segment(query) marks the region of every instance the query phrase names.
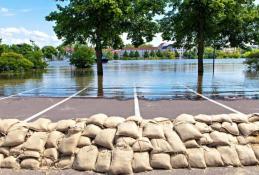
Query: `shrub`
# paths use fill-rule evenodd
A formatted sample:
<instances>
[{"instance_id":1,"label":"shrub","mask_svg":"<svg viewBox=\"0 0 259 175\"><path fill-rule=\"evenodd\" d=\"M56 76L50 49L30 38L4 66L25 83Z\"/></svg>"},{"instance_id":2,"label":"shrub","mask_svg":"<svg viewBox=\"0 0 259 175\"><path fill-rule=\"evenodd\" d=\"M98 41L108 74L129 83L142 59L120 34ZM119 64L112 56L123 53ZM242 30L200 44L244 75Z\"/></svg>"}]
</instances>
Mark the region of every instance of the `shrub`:
<instances>
[{"instance_id":1,"label":"shrub","mask_svg":"<svg viewBox=\"0 0 259 175\"><path fill-rule=\"evenodd\" d=\"M176 53L169 50L168 50L164 52L164 56L168 59L175 59L176 58L175 54Z\"/></svg>"},{"instance_id":2,"label":"shrub","mask_svg":"<svg viewBox=\"0 0 259 175\"><path fill-rule=\"evenodd\" d=\"M139 58L140 56L139 52L137 51L135 51L134 56L134 57Z\"/></svg>"},{"instance_id":3,"label":"shrub","mask_svg":"<svg viewBox=\"0 0 259 175\"><path fill-rule=\"evenodd\" d=\"M44 55L44 57L50 60L53 60L54 57L58 55L58 52L56 48L52 46L46 46L42 48L42 51Z\"/></svg>"},{"instance_id":4,"label":"shrub","mask_svg":"<svg viewBox=\"0 0 259 175\"><path fill-rule=\"evenodd\" d=\"M118 53L115 52L113 58L115 60L119 60L119 56Z\"/></svg>"},{"instance_id":5,"label":"shrub","mask_svg":"<svg viewBox=\"0 0 259 175\"><path fill-rule=\"evenodd\" d=\"M135 57L135 53L132 51L130 51L129 57L132 58L134 58Z\"/></svg>"},{"instance_id":6,"label":"shrub","mask_svg":"<svg viewBox=\"0 0 259 175\"><path fill-rule=\"evenodd\" d=\"M149 58L149 53L150 52L146 51L144 53L144 58Z\"/></svg>"},{"instance_id":7,"label":"shrub","mask_svg":"<svg viewBox=\"0 0 259 175\"><path fill-rule=\"evenodd\" d=\"M7 52L9 53L3 53L0 58L0 71L24 71L32 69L34 66L34 64L30 61L27 59L23 57L23 55L12 52Z\"/></svg>"},{"instance_id":8,"label":"shrub","mask_svg":"<svg viewBox=\"0 0 259 175\"><path fill-rule=\"evenodd\" d=\"M152 50L150 53L150 57L155 57L156 55L154 51Z\"/></svg>"},{"instance_id":9,"label":"shrub","mask_svg":"<svg viewBox=\"0 0 259 175\"><path fill-rule=\"evenodd\" d=\"M88 68L92 66L94 64L95 60L95 55L94 50L86 46L77 46L75 49L75 50L70 59L70 63L78 68Z\"/></svg>"},{"instance_id":10,"label":"shrub","mask_svg":"<svg viewBox=\"0 0 259 175\"><path fill-rule=\"evenodd\" d=\"M163 57L163 53L159 50L156 52L156 56L160 58L162 58Z\"/></svg>"},{"instance_id":11,"label":"shrub","mask_svg":"<svg viewBox=\"0 0 259 175\"><path fill-rule=\"evenodd\" d=\"M129 56L127 51L126 50L123 54L123 56L124 58L129 57Z\"/></svg>"},{"instance_id":12,"label":"shrub","mask_svg":"<svg viewBox=\"0 0 259 175\"><path fill-rule=\"evenodd\" d=\"M34 51L32 51L25 55L26 58L31 61L34 65L34 67L32 68L37 69L43 69L47 67L48 65L45 61L43 57L44 57L42 51L38 50Z\"/></svg>"},{"instance_id":13,"label":"shrub","mask_svg":"<svg viewBox=\"0 0 259 175\"><path fill-rule=\"evenodd\" d=\"M248 69L251 70L257 70L255 71L259 70L259 49L255 50L253 50L245 53L244 56L245 57L247 58L245 62L248 66Z\"/></svg>"}]
</instances>

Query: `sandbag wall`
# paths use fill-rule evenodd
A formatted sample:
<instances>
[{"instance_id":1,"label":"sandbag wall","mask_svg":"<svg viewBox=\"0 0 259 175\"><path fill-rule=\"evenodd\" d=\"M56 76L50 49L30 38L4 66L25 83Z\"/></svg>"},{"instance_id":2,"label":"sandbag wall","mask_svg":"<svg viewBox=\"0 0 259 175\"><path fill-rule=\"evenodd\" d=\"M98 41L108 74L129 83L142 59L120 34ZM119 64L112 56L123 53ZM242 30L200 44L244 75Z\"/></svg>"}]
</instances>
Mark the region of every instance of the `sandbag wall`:
<instances>
[{"instance_id":1,"label":"sandbag wall","mask_svg":"<svg viewBox=\"0 0 259 175\"><path fill-rule=\"evenodd\" d=\"M120 117L109 117L104 114L98 114L87 118L64 120L54 123L47 119L41 118L31 123L27 123L14 119L6 119L0 120L0 168L25 169L66 169L71 168L81 171L94 171L103 173L120 174L130 174L134 172L143 172L158 169L198 168L232 166L235 167L258 165L259 155L259 114L248 115L234 114L211 115L213 116L203 115L192 116L185 114L180 115L174 120L163 118L155 118L151 120L145 120L140 117L132 116L125 119Z\"/></svg>"}]
</instances>

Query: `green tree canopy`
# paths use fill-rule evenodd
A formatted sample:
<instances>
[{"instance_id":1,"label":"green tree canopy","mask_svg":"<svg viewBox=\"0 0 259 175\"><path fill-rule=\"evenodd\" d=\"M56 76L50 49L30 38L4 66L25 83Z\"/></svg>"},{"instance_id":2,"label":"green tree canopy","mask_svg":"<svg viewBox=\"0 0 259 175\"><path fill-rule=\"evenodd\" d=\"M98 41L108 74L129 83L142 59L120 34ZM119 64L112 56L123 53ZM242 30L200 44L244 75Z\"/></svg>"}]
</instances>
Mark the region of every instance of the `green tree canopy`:
<instances>
[{"instance_id":1,"label":"green tree canopy","mask_svg":"<svg viewBox=\"0 0 259 175\"><path fill-rule=\"evenodd\" d=\"M160 21L164 39L169 40L176 40L175 46L185 46L187 49L196 46L198 51L197 53L198 57L198 70L199 74L203 74L203 59L204 49L206 45L212 45L216 41L222 44L230 43L231 46L241 46L247 43L258 43L258 24L259 13L258 6L254 5L255 0L185 0L181 1L177 0L169 0L169 10L163 19Z\"/></svg>"},{"instance_id":2,"label":"green tree canopy","mask_svg":"<svg viewBox=\"0 0 259 175\"><path fill-rule=\"evenodd\" d=\"M56 48L52 46L44 46L42 49L42 51L44 55L44 57L50 60L51 60L56 56L58 55L58 52Z\"/></svg>"},{"instance_id":3,"label":"green tree canopy","mask_svg":"<svg viewBox=\"0 0 259 175\"><path fill-rule=\"evenodd\" d=\"M84 45L76 45L75 49L70 59L70 63L78 68L88 68L92 65L94 64L95 60L95 56L94 51L93 49L88 47Z\"/></svg>"}]
</instances>

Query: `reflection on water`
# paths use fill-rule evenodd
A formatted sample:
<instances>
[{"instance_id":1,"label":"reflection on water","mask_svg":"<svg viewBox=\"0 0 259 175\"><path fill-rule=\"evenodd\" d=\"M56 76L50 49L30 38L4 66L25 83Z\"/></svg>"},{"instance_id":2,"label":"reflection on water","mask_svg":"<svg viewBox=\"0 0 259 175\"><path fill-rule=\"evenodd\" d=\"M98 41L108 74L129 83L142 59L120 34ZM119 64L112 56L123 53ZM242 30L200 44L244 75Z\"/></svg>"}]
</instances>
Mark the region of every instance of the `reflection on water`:
<instances>
[{"instance_id":1,"label":"reflection on water","mask_svg":"<svg viewBox=\"0 0 259 175\"><path fill-rule=\"evenodd\" d=\"M133 97L133 89L136 84L138 95L142 98L153 100L158 99L199 99L199 97L185 88L186 86L206 96L213 98L252 98L259 99L259 73L246 72L242 59L225 59L216 61L215 73L213 77L212 66L212 60L204 60L205 73L202 78L197 76L197 60L178 60L124 61L112 61L104 65L104 77L98 77L96 74L96 69L94 65L92 69L84 70L74 70L66 61L60 62L50 62L50 65L45 72L34 72L22 74L0 74L0 96L6 96L39 87L43 88L22 94L24 96L44 96L59 97L70 96L85 87L88 89L78 95L82 97L93 96L112 98L120 98L125 99Z\"/></svg>"}]
</instances>

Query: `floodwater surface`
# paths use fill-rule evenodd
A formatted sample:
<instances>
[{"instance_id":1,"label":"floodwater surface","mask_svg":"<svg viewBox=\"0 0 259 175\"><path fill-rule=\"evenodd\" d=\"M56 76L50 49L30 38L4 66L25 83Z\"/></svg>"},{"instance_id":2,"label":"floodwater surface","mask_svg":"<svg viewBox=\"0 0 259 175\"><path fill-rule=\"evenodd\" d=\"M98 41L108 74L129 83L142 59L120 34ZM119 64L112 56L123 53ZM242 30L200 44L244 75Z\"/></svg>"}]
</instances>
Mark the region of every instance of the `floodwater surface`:
<instances>
[{"instance_id":1,"label":"floodwater surface","mask_svg":"<svg viewBox=\"0 0 259 175\"><path fill-rule=\"evenodd\" d=\"M107 64L104 64L104 76L99 78L96 74L96 64L92 69L84 70L76 70L69 65L68 61L56 61L50 62L47 70L40 72L32 72L16 74L0 74L0 96L9 96L15 94L19 96L48 97L67 97L77 92L86 87L86 90L77 95L77 97L100 97L126 99L133 98L134 88L136 88L137 93L140 98L152 100L163 99L196 99L197 95L189 90L191 89L210 98L234 99L239 98L244 98L259 99L259 73L246 71L246 67L243 63L245 59L218 59L216 62L214 76L213 71L212 60L204 60L204 74L201 78L197 76L197 60L157 60L125 61L111 61Z\"/></svg>"}]
</instances>

